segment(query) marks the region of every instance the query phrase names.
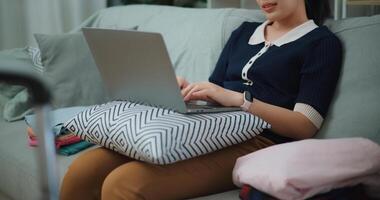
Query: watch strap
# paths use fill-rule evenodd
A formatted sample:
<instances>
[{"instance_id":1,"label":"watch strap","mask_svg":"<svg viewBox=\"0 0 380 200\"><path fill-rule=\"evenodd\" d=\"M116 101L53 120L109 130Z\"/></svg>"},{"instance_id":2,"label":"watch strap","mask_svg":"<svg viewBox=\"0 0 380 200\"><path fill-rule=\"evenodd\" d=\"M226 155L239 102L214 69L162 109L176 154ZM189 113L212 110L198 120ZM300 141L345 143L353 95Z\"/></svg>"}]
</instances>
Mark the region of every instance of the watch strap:
<instances>
[{"instance_id":1,"label":"watch strap","mask_svg":"<svg viewBox=\"0 0 380 200\"><path fill-rule=\"evenodd\" d=\"M248 111L252 103L252 97L250 93L248 91L244 91L243 95L243 99L244 101L242 105L240 107L243 109L241 110Z\"/></svg>"}]
</instances>

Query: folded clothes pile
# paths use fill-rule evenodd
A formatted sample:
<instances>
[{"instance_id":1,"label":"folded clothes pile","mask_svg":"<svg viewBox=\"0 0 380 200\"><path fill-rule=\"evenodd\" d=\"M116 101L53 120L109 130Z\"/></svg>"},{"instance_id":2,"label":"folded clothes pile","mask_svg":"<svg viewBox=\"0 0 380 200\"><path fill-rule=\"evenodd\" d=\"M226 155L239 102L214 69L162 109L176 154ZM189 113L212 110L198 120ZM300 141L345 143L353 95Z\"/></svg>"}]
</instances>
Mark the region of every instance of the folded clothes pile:
<instances>
[{"instance_id":1,"label":"folded clothes pile","mask_svg":"<svg viewBox=\"0 0 380 200\"><path fill-rule=\"evenodd\" d=\"M364 189L361 185L357 185L357 186L334 189L328 192L316 195L310 198L307 199L310 200L356 200L360 199L361 200L366 200L370 198L366 196ZM241 200L278 200L278 199L268 194L258 190L254 188L249 185L244 185L241 190L239 196Z\"/></svg>"},{"instance_id":2,"label":"folded clothes pile","mask_svg":"<svg viewBox=\"0 0 380 200\"><path fill-rule=\"evenodd\" d=\"M357 199L364 200L368 198L380 199L380 145L368 139L362 138L342 138L340 139L311 139L276 145L260 150L244 156L237 159L233 172L233 179L235 184L242 187L241 199L245 200L264 199L271 199L268 196L280 199L289 200L316 199L345 199L343 200Z\"/></svg>"},{"instance_id":3,"label":"folded clothes pile","mask_svg":"<svg viewBox=\"0 0 380 200\"><path fill-rule=\"evenodd\" d=\"M63 133L56 136L55 140L55 144L57 151L57 153L63 155L67 156L72 155L81 151L89 147L93 146L93 144L82 140L77 136L73 133L67 132L63 132ZM38 146L37 136L36 135L31 127L28 127L27 130L28 140L28 144L31 146Z\"/></svg>"},{"instance_id":4,"label":"folded clothes pile","mask_svg":"<svg viewBox=\"0 0 380 200\"><path fill-rule=\"evenodd\" d=\"M94 145L94 144L82 140L73 133L68 131L67 129L63 128L63 122L64 122L73 116L85 109L85 107L73 107L71 108L65 108L56 110L51 112L52 120L50 123L52 132L55 134L55 144L58 154L68 156L72 155L90 147ZM27 130L28 142L29 146L38 146L38 140L37 135L34 131L35 123L35 115L28 115L24 118L28 126Z\"/></svg>"}]
</instances>

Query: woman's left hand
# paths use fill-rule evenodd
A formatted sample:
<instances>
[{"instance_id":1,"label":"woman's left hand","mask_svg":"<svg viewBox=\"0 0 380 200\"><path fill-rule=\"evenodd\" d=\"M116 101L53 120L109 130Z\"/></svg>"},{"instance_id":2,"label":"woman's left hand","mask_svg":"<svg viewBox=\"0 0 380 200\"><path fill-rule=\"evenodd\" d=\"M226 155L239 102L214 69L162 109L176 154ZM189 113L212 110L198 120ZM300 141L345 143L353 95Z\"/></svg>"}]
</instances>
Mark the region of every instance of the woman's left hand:
<instances>
[{"instance_id":1,"label":"woman's left hand","mask_svg":"<svg viewBox=\"0 0 380 200\"><path fill-rule=\"evenodd\" d=\"M243 99L243 94L241 93L226 89L219 86L215 84L208 82L199 82L201 83L196 83L190 84L185 88L182 90L182 94L184 98L185 101L196 100L202 100L210 102L215 102L220 104L224 106L233 106L238 107L242 105L244 100Z\"/></svg>"}]
</instances>

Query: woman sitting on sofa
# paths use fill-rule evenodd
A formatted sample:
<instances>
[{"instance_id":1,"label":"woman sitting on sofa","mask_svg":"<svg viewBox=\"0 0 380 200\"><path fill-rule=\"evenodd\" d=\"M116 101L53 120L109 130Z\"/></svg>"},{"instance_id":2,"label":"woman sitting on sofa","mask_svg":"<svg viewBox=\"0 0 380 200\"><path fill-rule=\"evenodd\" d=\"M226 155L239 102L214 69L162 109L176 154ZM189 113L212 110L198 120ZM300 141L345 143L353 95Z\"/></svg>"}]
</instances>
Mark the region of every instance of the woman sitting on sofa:
<instances>
[{"instance_id":1,"label":"woman sitting on sofa","mask_svg":"<svg viewBox=\"0 0 380 200\"><path fill-rule=\"evenodd\" d=\"M198 99L216 102L226 106L241 106L244 110L260 117L272 125L271 129L245 142L206 155L164 166L155 165L134 160L104 148L98 148L85 153L74 161L64 178L61 190L61 199L103 199L107 200L122 199L132 200L139 199L152 199L156 200L183 199L221 192L235 188L232 179L232 171L237 158L263 148L280 143L309 138L316 134L322 123L332 99L341 68L342 48L340 40L324 26L321 26L330 12L328 0L256 0L268 19L261 23L245 22L233 32L222 52L213 73L207 82L189 84L182 78L178 78L185 101Z\"/></svg>"}]
</instances>

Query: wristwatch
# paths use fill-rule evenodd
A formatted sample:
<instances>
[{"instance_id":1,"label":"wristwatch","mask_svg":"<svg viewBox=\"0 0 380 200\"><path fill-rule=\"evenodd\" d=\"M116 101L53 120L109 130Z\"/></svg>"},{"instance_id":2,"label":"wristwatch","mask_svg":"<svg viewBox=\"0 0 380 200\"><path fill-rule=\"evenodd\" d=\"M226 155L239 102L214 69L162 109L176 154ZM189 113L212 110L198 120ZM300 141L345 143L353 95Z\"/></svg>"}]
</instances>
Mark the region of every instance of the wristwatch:
<instances>
[{"instance_id":1,"label":"wristwatch","mask_svg":"<svg viewBox=\"0 0 380 200\"><path fill-rule=\"evenodd\" d=\"M248 111L250 107L253 102L253 98L250 92L248 91L244 91L243 95L244 101L244 102L240 107L243 109L241 110Z\"/></svg>"}]
</instances>

